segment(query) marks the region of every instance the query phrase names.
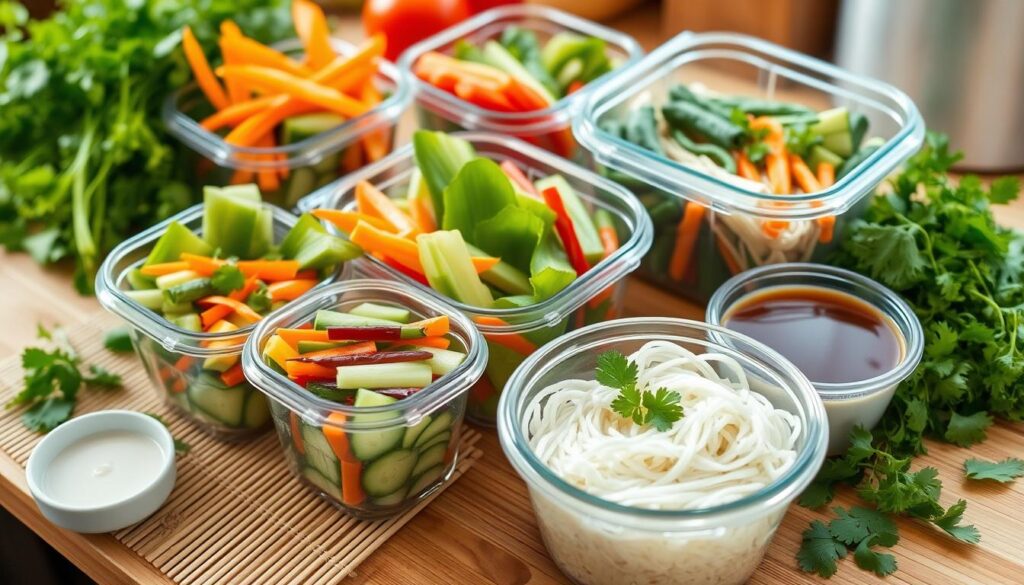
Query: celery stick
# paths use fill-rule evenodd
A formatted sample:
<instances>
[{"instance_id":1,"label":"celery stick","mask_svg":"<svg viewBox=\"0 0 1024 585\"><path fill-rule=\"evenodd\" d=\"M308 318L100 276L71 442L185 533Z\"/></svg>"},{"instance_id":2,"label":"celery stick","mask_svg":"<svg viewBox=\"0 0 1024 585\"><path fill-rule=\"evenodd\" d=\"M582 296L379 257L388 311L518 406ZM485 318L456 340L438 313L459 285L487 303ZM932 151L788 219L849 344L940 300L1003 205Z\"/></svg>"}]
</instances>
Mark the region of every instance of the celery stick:
<instances>
[{"instance_id":1,"label":"celery stick","mask_svg":"<svg viewBox=\"0 0 1024 585\"><path fill-rule=\"evenodd\" d=\"M424 387L430 384L432 380L432 367L424 362L399 362L401 363L342 366L337 368L337 384L339 388L351 389L366 388Z\"/></svg>"},{"instance_id":2,"label":"celery stick","mask_svg":"<svg viewBox=\"0 0 1024 585\"><path fill-rule=\"evenodd\" d=\"M164 294L168 301L175 304L190 303L206 296L213 295L214 291L211 280L207 278L200 278L191 280L164 289Z\"/></svg>"},{"instance_id":3,"label":"celery stick","mask_svg":"<svg viewBox=\"0 0 1024 585\"><path fill-rule=\"evenodd\" d=\"M273 242L273 213L270 207L260 204L260 211L258 212L246 258L259 258L268 252L272 246Z\"/></svg>"},{"instance_id":4,"label":"celery stick","mask_svg":"<svg viewBox=\"0 0 1024 585\"><path fill-rule=\"evenodd\" d=\"M411 311L400 307L390 306L369 302L364 302L349 311L350 314L360 316L402 323L409 323L411 316Z\"/></svg>"},{"instance_id":5,"label":"celery stick","mask_svg":"<svg viewBox=\"0 0 1024 585\"><path fill-rule=\"evenodd\" d=\"M125 295L141 306L156 311L160 310L163 303L163 296L162 291L155 289L148 289L146 290L135 290L125 291Z\"/></svg>"},{"instance_id":6,"label":"celery stick","mask_svg":"<svg viewBox=\"0 0 1024 585\"><path fill-rule=\"evenodd\" d=\"M213 253L213 249L207 242L178 222L171 222L157 241L147 258L144 265L176 261L180 260L181 254L186 252L198 255L208 256Z\"/></svg>"},{"instance_id":7,"label":"celery stick","mask_svg":"<svg viewBox=\"0 0 1024 585\"><path fill-rule=\"evenodd\" d=\"M197 332L202 331L202 326L200 317L197 313L192 312L186 313L171 319L172 322L184 329Z\"/></svg>"},{"instance_id":8,"label":"celery stick","mask_svg":"<svg viewBox=\"0 0 1024 585\"><path fill-rule=\"evenodd\" d=\"M231 195L218 188L207 188L204 192L203 234L206 241L212 248L219 248L224 256L249 257L251 248L261 248L261 243L253 240L266 237L267 218L264 214L264 208L261 202Z\"/></svg>"},{"instance_id":9,"label":"celery stick","mask_svg":"<svg viewBox=\"0 0 1024 585\"><path fill-rule=\"evenodd\" d=\"M194 309L191 302L179 303L174 303L167 299L166 294L161 305L160 310L165 316L179 316L194 311Z\"/></svg>"},{"instance_id":10,"label":"celery stick","mask_svg":"<svg viewBox=\"0 0 1024 585\"><path fill-rule=\"evenodd\" d=\"M420 257L428 282L440 292L467 304L480 307L489 307L494 302L489 290L481 281L477 274L468 250L460 232L454 231L438 231L428 234L421 234L417 238L420 248Z\"/></svg>"},{"instance_id":11,"label":"celery stick","mask_svg":"<svg viewBox=\"0 0 1024 585\"><path fill-rule=\"evenodd\" d=\"M311 232L322 233L327 233L320 221L310 214L303 214L292 228L286 234L279 247L280 252L283 257L291 259L298 253L306 236Z\"/></svg>"},{"instance_id":12,"label":"celery stick","mask_svg":"<svg viewBox=\"0 0 1024 585\"><path fill-rule=\"evenodd\" d=\"M139 269L131 269L126 276L126 280L132 288L134 290L140 290L156 288L154 277L143 275Z\"/></svg>"},{"instance_id":13,"label":"celery stick","mask_svg":"<svg viewBox=\"0 0 1024 585\"><path fill-rule=\"evenodd\" d=\"M323 330L329 327L353 327L376 326L401 326L400 322L364 316L360 316L347 313L325 310L318 310L314 318L314 329Z\"/></svg>"}]
</instances>

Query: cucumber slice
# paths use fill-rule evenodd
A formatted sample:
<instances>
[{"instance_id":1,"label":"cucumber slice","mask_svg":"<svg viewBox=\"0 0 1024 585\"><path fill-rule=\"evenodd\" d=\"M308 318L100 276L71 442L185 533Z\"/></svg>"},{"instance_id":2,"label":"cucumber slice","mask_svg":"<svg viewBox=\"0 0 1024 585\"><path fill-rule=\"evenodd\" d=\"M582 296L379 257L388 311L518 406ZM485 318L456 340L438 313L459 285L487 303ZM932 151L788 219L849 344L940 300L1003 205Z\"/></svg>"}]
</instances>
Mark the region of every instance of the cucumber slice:
<instances>
[{"instance_id":1,"label":"cucumber slice","mask_svg":"<svg viewBox=\"0 0 1024 585\"><path fill-rule=\"evenodd\" d=\"M403 503L406 497L407 491L406 487L402 485L399 489L392 493L387 495L373 498L373 503L379 506L386 507L396 506Z\"/></svg>"},{"instance_id":2,"label":"cucumber slice","mask_svg":"<svg viewBox=\"0 0 1024 585\"><path fill-rule=\"evenodd\" d=\"M165 231L159 238L145 261L144 265L149 265L180 260L181 254L185 252L205 256L211 255L214 250L208 243L183 225L175 221L170 223Z\"/></svg>"},{"instance_id":3,"label":"cucumber slice","mask_svg":"<svg viewBox=\"0 0 1024 585\"><path fill-rule=\"evenodd\" d=\"M312 269L319 270L336 266L344 262L357 258L362 255L362 249L345 239L330 234L310 232L305 238L299 251L291 258L299 262L300 270Z\"/></svg>"},{"instance_id":4,"label":"cucumber slice","mask_svg":"<svg viewBox=\"0 0 1024 585\"><path fill-rule=\"evenodd\" d=\"M126 275L126 280L133 290L144 290L156 288L154 277L143 275L139 269L131 269Z\"/></svg>"},{"instance_id":5,"label":"cucumber slice","mask_svg":"<svg viewBox=\"0 0 1024 585\"><path fill-rule=\"evenodd\" d=\"M314 319L314 329L321 330L331 327L383 326L401 326L399 322L391 321L375 318L353 315L347 313L325 310L318 310Z\"/></svg>"},{"instance_id":6,"label":"cucumber slice","mask_svg":"<svg viewBox=\"0 0 1024 585\"><path fill-rule=\"evenodd\" d=\"M337 368L337 384L339 388L355 389L360 388L402 388L409 387L422 388L428 386L432 380L432 371L431 366L423 362L402 362L400 363L342 366Z\"/></svg>"},{"instance_id":7,"label":"cucumber slice","mask_svg":"<svg viewBox=\"0 0 1024 585\"><path fill-rule=\"evenodd\" d=\"M447 444L441 444L439 443L421 452L419 459L413 469L412 474L414 477L419 475L431 468L443 464L448 448Z\"/></svg>"},{"instance_id":8,"label":"cucumber slice","mask_svg":"<svg viewBox=\"0 0 1024 585\"><path fill-rule=\"evenodd\" d=\"M191 403L212 418L230 427L241 427L243 419L246 394L251 389L242 385L231 388L224 387L219 381L209 376L198 376L188 390L188 396Z\"/></svg>"},{"instance_id":9,"label":"cucumber slice","mask_svg":"<svg viewBox=\"0 0 1024 585\"><path fill-rule=\"evenodd\" d=\"M158 289L165 290L194 280L198 280L204 278L199 274L191 270L183 270L159 276L155 279L155 283Z\"/></svg>"},{"instance_id":10,"label":"cucumber slice","mask_svg":"<svg viewBox=\"0 0 1024 585\"><path fill-rule=\"evenodd\" d=\"M396 448L402 441L406 429L396 423L395 427L379 430L350 433L350 444L354 455L362 461L371 461ZM383 406L393 404L396 399L365 389L358 389L354 403L355 407ZM380 413L358 414L353 416L353 422L362 423L393 419L399 415L395 412L378 412Z\"/></svg>"},{"instance_id":11,"label":"cucumber slice","mask_svg":"<svg viewBox=\"0 0 1024 585\"><path fill-rule=\"evenodd\" d=\"M847 157L853 153L853 143L852 138L849 132L841 132L837 133L825 135L822 142L822 146L840 156Z\"/></svg>"},{"instance_id":12,"label":"cucumber slice","mask_svg":"<svg viewBox=\"0 0 1024 585\"><path fill-rule=\"evenodd\" d=\"M812 170L816 170L820 162L825 162L831 164L834 168L838 168L842 164L844 159L838 155L820 145L816 145L811 148L808 162Z\"/></svg>"},{"instance_id":13,"label":"cucumber slice","mask_svg":"<svg viewBox=\"0 0 1024 585\"><path fill-rule=\"evenodd\" d=\"M173 317L180 316L194 312L194 308L191 302L179 303L172 303L164 296L160 309L165 317Z\"/></svg>"},{"instance_id":14,"label":"cucumber slice","mask_svg":"<svg viewBox=\"0 0 1024 585\"><path fill-rule=\"evenodd\" d=\"M303 422L300 426L307 464L314 468L327 480L335 486L340 486L341 475L339 462L321 429Z\"/></svg>"},{"instance_id":15,"label":"cucumber slice","mask_svg":"<svg viewBox=\"0 0 1024 585\"><path fill-rule=\"evenodd\" d=\"M604 256L604 249L591 216L583 202L575 191L561 175L550 175L535 182L536 189L539 193L548 188L555 187L570 218L586 260L592 265L600 261Z\"/></svg>"},{"instance_id":16,"label":"cucumber slice","mask_svg":"<svg viewBox=\"0 0 1024 585\"><path fill-rule=\"evenodd\" d=\"M257 429L262 427L270 420L270 412L267 400L260 392L251 388L246 403L243 419L243 423L246 428L253 429Z\"/></svg>"},{"instance_id":17,"label":"cucumber slice","mask_svg":"<svg viewBox=\"0 0 1024 585\"><path fill-rule=\"evenodd\" d=\"M303 477L321 492L333 498L338 501L342 501L342 495L339 487L331 482L313 467L306 467L303 471Z\"/></svg>"},{"instance_id":18,"label":"cucumber slice","mask_svg":"<svg viewBox=\"0 0 1024 585\"><path fill-rule=\"evenodd\" d=\"M349 311L350 314L370 318L396 322L405 324L410 322L411 317L411 313L408 309L369 302L364 302Z\"/></svg>"},{"instance_id":19,"label":"cucumber slice","mask_svg":"<svg viewBox=\"0 0 1024 585\"><path fill-rule=\"evenodd\" d=\"M408 449L413 447L418 437L431 423L433 419L432 417L428 415L423 418L420 422L413 426L406 429L402 442L402 448Z\"/></svg>"},{"instance_id":20,"label":"cucumber slice","mask_svg":"<svg viewBox=\"0 0 1024 585\"><path fill-rule=\"evenodd\" d=\"M502 293L512 295L531 295L533 291L528 275L507 262L499 261L495 266L479 275L479 277L483 282L499 289ZM467 243L467 247L471 255L479 257L490 256L486 252Z\"/></svg>"},{"instance_id":21,"label":"cucumber slice","mask_svg":"<svg viewBox=\"0 0 1024 585\"><path fill-rule=\"evenodd\" d=\"M431 353L433 357L425 361L431 368L433 374L440 376L446 375L458 367L464 360L466 356L464 353L443 349L424 347L416 347L417 350L424 351Z\"/></svg>"},{"instance_id":22,"label":"cucumber slice","mask_svg":"<svg viewBox=\"0 0 1024 585\"><path fill-rule=\"evenodd\" d=\"M280 243L279 250L282 256L286 258L292 258L298 253L305 238L310 233L326 233L325 229L315 217L308 213L300 216L297 222L287 233Z\"/></svg>"},{"instance_id":23,"label":"cucumber slice","mask_svg":"<svg viewBox=\"0 0 1024 585\"><path fill-rule=\"evenodd\" d=\"M200 316L196 313L193 312L180 315L171 319L174 324L186 330L198 332L202 331L202 325Z\"/></svg>"},{"instance_id":24,"label":"cucumber slice","mask_svg":"<svg viewBox=\"0 0 1024 585\"><path fill-rule=\"evenodd\" d=\"M443 477L445 469L445 465L438 465L429 469L414 479L408 492L409 496L417 495L421 492L432 486L436 483Z\"/></svg>"},{"instance_id":25,"label":"cucumber slice","mask_svg":"<svg viewBox=\"0 0 1024 585\"><path fill-rule=\"evenodd\" d=\"M837 107L817 113L819 121L809 128L814 132L820 135L825 135L837 133L848 133L850 130L850 120L848 110L844 107Z\"/></svg>"},{"instance_id":26,"label":"cucumber slice","mask_svg":"<svg viewBox=\"0 0 1024 585\"><path fill-rule=\"evenodd\" d=\"M451 432L445 431L427 440L421 445L415 448L420 452L423 452L437 445L442 444L447 446L451 438Z\"/></svg>"},{"instance_id":27,"label":"cucumber slice","mask_svg":"<svg viewBox=\"0 0 1024 585\"><path fill-rule=\"evenodd\" d=\"M234 366L238 361L240 356L237 354L227 354L225 355L219 355L206 358L203 363L202 369L210 371L224 372Z\"/></svg>"},{"instance_id":28,"label":"cucumber slice","mask_svg":"<svg viewBox=\"0 0 1024 585\"><path fill-rule=\"evenodd\" d=\"M418 449L426 445L429 440L446 431L450 431L453 421L453 417L450 412L446 410L438 414L431 423L417 438L413 445Z\"/></svg>"},{"instance_id":29,"label":"cucumber slice","mask_svg":"<svg viewBox=\"0 0 1024 585\"><path fill-rule=\"evenodd\" d=\"M296 347L299 354L303 354L308 353L341 347L349 344L352 342L340 341L335 342L327 341L299 340Z\"/></svg>"},{"instance_id":30,"label":"cucumber slice","mask_svg":"<svg viewBox=\"0 0 1024 585\"><path fill-rule=\"evenodd\" d=\"M367 494L371 496L385 496L395 492L407 483L417 462L416 454L412 451L399 449L386 454L377 459L365 467L362 476L362 484Z\"/></svg>"},{"instance_id":31,"label":"cucumber slice","mask_svg":"<svg viewBox=\"0 0 1024 585\"><path fill-rule=\"evenodd\" d=\"M138 304L144 307L155 311L159 311L163 303L163 296L162 291L155 289L150 289L146 290L134 290L124 291L126 296Z\"/></svg>"},{"instance_id":32,"label":"cucumber slice","mask_svg":"<svg viewBox=\"0 0 1024 585\"><path fill-rule=\"evenodd\" d=\"M325 112L293 116L285 119L282 124L282 144L293 144L330 130L344 123L344 119L339 115Z\"/></svg>"}]
</instances>

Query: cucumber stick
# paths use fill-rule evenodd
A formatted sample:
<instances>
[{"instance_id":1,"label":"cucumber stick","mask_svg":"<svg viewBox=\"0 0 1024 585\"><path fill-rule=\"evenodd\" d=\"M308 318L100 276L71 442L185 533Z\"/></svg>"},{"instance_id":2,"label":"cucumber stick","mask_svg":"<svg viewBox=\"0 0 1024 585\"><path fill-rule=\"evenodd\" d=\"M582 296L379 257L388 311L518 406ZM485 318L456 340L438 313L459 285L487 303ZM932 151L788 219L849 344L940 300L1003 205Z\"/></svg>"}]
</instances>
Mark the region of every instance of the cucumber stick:
<instances>
[{"instance_id":1,"label":"cucumber stick","mask_svg":"<svg viewBox=\"0 0 1024 585\"><path fill-rule=\"evenodd\" d=\"M155 264L180 260L181 254L186 252L199 255L208 256L212 254L214 250L212 246L183 225L177 222L171 222L166 230L159 238L145 261L144 265Z\"/></svg>"},{"instance_id":2,"label":"cucumber stick","mask_svg":"<svg viewBox=\"0 0 1024 585\"><path fill-rule=\"evenodd\" d=\"M535 182L535 186L538 192L552 187L556 188L569 215L576 235L587 261L592 265L600 261L604 255L604 250L595 225L583 202L575 191L564 178L559 175L551 175Z\"/></svg>"},{"instance_id":3,"label":"cucumber stick","mask_svg":"<svg viewBox=\"0 0 1024 585\"><path fill-rule=\"evenodd\" d=\"M461 233L456 230L448 231L440 230L427 234L420 234L417 238L421 262L423 266L425 275L432 288L445 295L469 305L486 308L493 304L493 298L489 289L481 281L477 274L468 249Z\"/></svg>"},{"instance_id":4,"label":"cucumber stick","mask_svg":"<svg viewBox=\"0 0 1024 585\"><path fill-rule=\"evenodd\" d=\"M147 290L132 290L124 291L124 294L138 304L146 308L156 311L160 310L164 299L162 291L155 289L149 289Z\"/></svg>"},{"instance_id":5,"label":"cucumber stick","mask_svg":"<svg viewBox=\"0 0 1024 585\"><path fill-rule=\"evenodd\" d=\"M190 331L198 332L202 331L202 325L200 316L194 312L190 312L171 318L171 321L177 326Z\"/></svg>"},{"instance_id":6,"label":"cucumber stick","mask_svg":"<svg viewBox=\"0 0 1024 585\"><path fill-rule=\"evenodd\" d=\"M364 302L350 310L349 314L358 316L395 322L405 324L411 320L411 312L407 309L399 307L368 302Z\"/></svg>"},{"instance_id":7,"label":"cucumber stick","mask_svg":"<svg viewBox=\"0 0 1024 585\"><path fill-rule=\"evenodd\" d=\"M405 428L399 425L397 420L393 427L370 431L358 431L350 433L350 443L353 455L362 461L371 461L390 451L399 447L405 434ZM360 408L391 405L398 400L370 390L362 388L357 390L354 406ZM360 424L374 423L397 418L399 413L392 411L360 414L353 415L353 422ZM394 490L381 492L382 495Z\"/></svg>"},{"instance_id":8,"label":"cucumber stick","mask_svg":"<svg viewBox=\"0 0 1024 585\"><path fill-rule=\"evenodd\" d=\"M428 386L432 380L432 367L425 362L402 362L400 363L341 366L337 368L337 386L342 389L387 388L400 388L411 387L422 388Z\"/></svg>"},{"instance_id":9,"label":"cucumber stick","mask_svg":"<svg viewBox=\"0 0 1024 585\"><path fill-rule=\"evenodd\" d=\"M219 381L209 376L198 376L188 388L188 397L191 404L206 414L227 426L234 427L242 427L246 395L249 390L248 386L241 385L230 388L224 387Z\"/></svg>"},{"instance_id":10,"label":"cucumber stick","mask_svg":"<svg viewBox=\"0 0 1024 585\"><path fill-rule=\"evenodd\" d=\"M203 234L206 241L213 249L219 248L224 256L233 256L245 258L260 257L269 250L272 242L272 212L258 200L254 200L250 195L241 195L235 190L212 187L205 187L204 194Z\"/></svg>"},{"instance_id":11,"label":"cucumber stick","mask_svg":"<svg viewBox=\"0 0 1024 585\"><path fill-rule=\"evenodd\" d=\"M849 132L850 130L850 123L848 111L845 107L838 107L823 111L818 114L818 122L811 127L812 131L820 135Z\"/></svg>"},{"instance_id":12,"label":"cucumber stick","mask_svg":"<svg viewBox=\"0 0 1024 585\"><path fill-rule=\"evenodd\" d=\"M394 321L327 310L318 310L314 319L314 329L323 330L329 327L349 327L372 326L401 326L401 323Z\"/></svg>"},{"instance_id":13,"label":"cucumber stick","mask_svg":"<svg viewBox=\"0 0 1024 585\"><path fill-rule=\"evenodd\" d=\"M464 353L444 349L425 347L416 347L415 350L425 351L431 353L433 357L425 361L430 367L434 375L441 376L448 374L457 368L464 360L466 356Z\"/></svg>"},{"instance_id":14,"label":"cucumber stick","mask_svg":"<svg viewBox=\"0 0 1024 585\"><path fill-rule=\"evenodd\" d=\"M155 279L155 283L158 289L163 290L194 280L201 279L201 275L191 270L183 270L159 276Z\"/></svg>"}]
</instances>

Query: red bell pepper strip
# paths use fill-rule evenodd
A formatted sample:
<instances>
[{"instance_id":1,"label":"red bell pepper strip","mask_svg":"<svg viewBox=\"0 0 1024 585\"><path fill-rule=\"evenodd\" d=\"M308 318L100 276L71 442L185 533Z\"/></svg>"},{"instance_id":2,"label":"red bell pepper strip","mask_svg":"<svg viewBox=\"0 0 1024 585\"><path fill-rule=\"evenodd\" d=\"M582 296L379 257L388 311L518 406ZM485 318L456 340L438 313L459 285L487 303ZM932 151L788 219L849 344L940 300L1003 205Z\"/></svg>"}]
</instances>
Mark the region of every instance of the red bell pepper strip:
<instances>
[{"instance_id":1,"label":"red bell pepper strip","mask_svg":"<svg viewBox=\"0 0 1024 585\"><path fill-rule=\"evenodd\" d=\"M555 227L562 241L569 260L578 275L582 275L589 269L570 217L565 208L560 195L555 187L550 187L543 190L542 194L546 203L556 214Z\"/></svg>"}]
</instances>

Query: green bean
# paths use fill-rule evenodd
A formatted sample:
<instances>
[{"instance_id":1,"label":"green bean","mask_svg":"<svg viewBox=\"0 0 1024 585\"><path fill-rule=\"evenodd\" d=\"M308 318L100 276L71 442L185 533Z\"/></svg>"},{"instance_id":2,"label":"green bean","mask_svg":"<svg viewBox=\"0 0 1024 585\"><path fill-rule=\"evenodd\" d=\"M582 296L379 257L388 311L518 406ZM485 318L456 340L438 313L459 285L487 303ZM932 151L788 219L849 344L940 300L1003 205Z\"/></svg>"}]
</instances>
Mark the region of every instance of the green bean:
<instances>
[{"instance_id":1,"label":"green bean","mask_svg":"<svg viewBox=\"0 0 1024 585\"><path fill-rule=\"evenodd\" d=\"M734 108L741 110L746 114L752 114L756 116L773 116L803 114L814 114L814 110L799 104L738 96L722 96L707 99L721 107Z\"/></svg>"},{"instance_id":2,"label":"green bean","mask_svg":"<svg viewBox=\"0 0 1024 585\"><path fill-rule=\"evenodd\" d=\"M679 130L674 130L671 135L683 148L697 155L705 155L721 167L733 174L737 172L735 161L728 151L714 144L708 143L696 143Z\"/></svg>"},{"instance_id":3,"label":"green bean","mask_svg":"<svg viewBox=\"0 0 1024 585\"><path fill-rule=\"evenodd\" d=\"M698 95L691 90L686 85L680 84L671 88L669 92L669 97L670 101L679 101L691 103L716 114L726 119L730 119L732 108L723 106Z\"/></svg>"},{"instance_id":4,"label":"green bean","mask_svg":"<svg viewBox=\"0 0 1024 585\"><path fill-rule=\"evenodd\" d=\"M631 111L625 127L625 137L628 141L662 156L666 155L661 146L653 107L648 105L636 108Z\"/></svg>"},{"instance_id":5,"label":"green bean","mask_svg":"<svg viewBox=\"0 0 1024 585\"><path fill-rule=\"evenodd\" d=\"M726 149L731 149L739 146L744 134L743 129L725 118L690 102L675 101L662 106L662 114L671 126L697 136Z\"/></svg>"},{"instance_id":6,"label":"green bean","mask_svg":"<svg viewBox=\"0 0 1024 585\"><path fill-rule=\"evenodd\" d=\"M164 295L167 301L173 304L178 304L189 303L214 293L210 278L198 278L171 287L164 290Z\"/></svg>"}]
</instances>

